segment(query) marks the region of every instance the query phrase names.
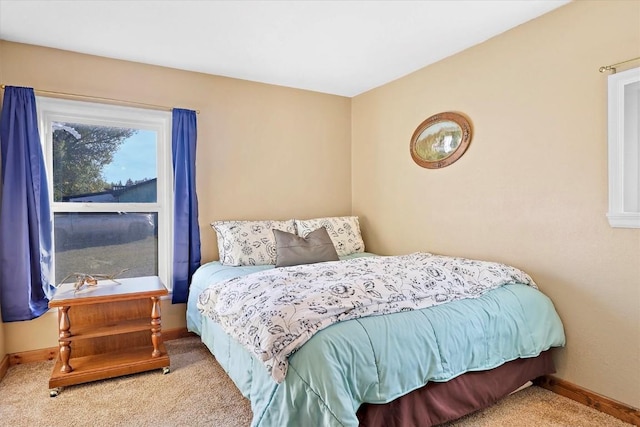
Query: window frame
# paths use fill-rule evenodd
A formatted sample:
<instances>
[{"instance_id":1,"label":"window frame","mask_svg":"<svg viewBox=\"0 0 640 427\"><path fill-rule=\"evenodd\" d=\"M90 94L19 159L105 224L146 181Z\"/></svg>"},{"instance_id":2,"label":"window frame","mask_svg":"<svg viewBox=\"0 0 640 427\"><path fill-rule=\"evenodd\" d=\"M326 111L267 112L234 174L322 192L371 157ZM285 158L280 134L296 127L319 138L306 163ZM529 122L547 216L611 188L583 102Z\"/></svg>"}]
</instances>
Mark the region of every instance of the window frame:
<instances>
[{"instance_id":1,"label":"window frame","mask_svg":"<svg viewBox=\"0 0 640 427\"><path fill-rule=\"evenodd\" d=\"M618 228L640 228L640 205L635 209L631 210L625 206L634 199L637 205L640 197L640 128L640 120L637 113L640 108L640 90L637 90L633 99L626 99L626 87L640 83L640 66L625 71L616 73L608 76L608 139L609 209L607 215L610 226ZM635 131L635 135L627 135L632 126Z\"/></svg>"},{"instance_id":2,"label":"window frame","mask_svg":"<svg viewBox=\"0 0 640 427\"><path fill-rule=\"evenodd\" d=\"M173 285L173 176L171 139L172 125L172 117L170 112L108 104L104 104L40 96L36 96L39 132L44 153L48 182L49 197L52 215L56 213L125 212L150 212L157 213L158 241L157 248L158 276L171 293ZM99 203L77 202L57 202L53 200L53 145L52 122L67 122L103 126L109 126L150 130L157 132L156 150L157 168L157 198L155 203ZM52 277L55 277L55 249L53 255ZM52 226L52 241L55 248L55 234Z\"/></svg>"}]
</instances>

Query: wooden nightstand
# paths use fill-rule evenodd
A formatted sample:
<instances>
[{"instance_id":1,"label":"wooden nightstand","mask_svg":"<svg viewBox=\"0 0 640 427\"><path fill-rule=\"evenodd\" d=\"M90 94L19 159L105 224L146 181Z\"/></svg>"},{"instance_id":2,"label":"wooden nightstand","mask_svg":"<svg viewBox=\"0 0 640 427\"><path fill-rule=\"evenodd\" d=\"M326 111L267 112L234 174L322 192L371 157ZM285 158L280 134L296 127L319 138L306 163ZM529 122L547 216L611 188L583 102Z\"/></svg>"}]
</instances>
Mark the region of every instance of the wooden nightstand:
<instances>
[{"instance_id":1,"label":"wooden nightstand","mask_svg":"<svg viewBox=\"0 0 640 427\"><path fill-rule=\"evenodd\" d=\"M54 397L66 386L162 368L164 374L169 372L170 361L162 340L161 325L160 297L169 293L157 276L146 277L121 279L116 282L102 279L97 286L87 286L76 292L72 283L60 285L48 307L58 307L59 339L59 353L49 381L50 395Z\"/></svg>"}]
</instances>

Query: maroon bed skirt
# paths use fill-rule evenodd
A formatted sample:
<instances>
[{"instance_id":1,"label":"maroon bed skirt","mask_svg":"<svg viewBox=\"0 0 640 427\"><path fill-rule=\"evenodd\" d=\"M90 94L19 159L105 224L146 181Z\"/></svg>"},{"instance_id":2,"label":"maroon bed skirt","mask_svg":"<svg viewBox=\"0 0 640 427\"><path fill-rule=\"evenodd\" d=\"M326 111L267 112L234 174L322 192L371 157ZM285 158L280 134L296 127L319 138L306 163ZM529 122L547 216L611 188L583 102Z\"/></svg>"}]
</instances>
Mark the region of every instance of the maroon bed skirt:
<instances>
[{"instance_id":1,"label":"maroon bed skirt","mask_svg":"<svg viewBox=\"0 0 640 427\"><path fill-rule=\"evenodd\" d=\"M362 404L357 413L361 427L428 427L444 423L490 406L509 394L527 382L541 376L556 373L550 351L546 351L534 358L516 359L492 370L466 373L444 383L432 382L406 395L386 404Z\"/></svg>"}]
</instances>

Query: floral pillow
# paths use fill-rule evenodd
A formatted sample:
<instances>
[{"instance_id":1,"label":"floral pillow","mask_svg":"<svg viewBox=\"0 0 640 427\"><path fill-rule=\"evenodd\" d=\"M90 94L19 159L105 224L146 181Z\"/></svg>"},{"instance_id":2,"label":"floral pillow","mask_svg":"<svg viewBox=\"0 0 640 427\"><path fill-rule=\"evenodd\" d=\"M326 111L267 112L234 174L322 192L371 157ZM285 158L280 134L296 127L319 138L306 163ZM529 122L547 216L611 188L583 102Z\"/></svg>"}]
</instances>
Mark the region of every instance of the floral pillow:
<instances>
[{"instance_id":1,"label":"floral pillow","mask_svg":"<svg viewBox=\"0 0 640 427\"><path fill-rule=\"evenodd\" d=\"M294 220L279 221L266 220L262 221L216 221L211 224L217 234L220 264L231 266L262 265L276 264L276 244L273 231L275 229L295 233L295 227Z\"/></svg>"},{"instance_id":2,"label":"floral pillow","mask_svg":"<svg viewBox=\"0 0 640 427\"><path fill-rule=\"evenodd\" d=\"M365 248L359 225L359 221L357 216L346 216L344 217L331 217L302 220L295 220L297 234L302 237L307 237L308 234L321 227L325 227L336 249L338 256L344 256L360 252L364 252Z\"/></svg>"}]
</instances>

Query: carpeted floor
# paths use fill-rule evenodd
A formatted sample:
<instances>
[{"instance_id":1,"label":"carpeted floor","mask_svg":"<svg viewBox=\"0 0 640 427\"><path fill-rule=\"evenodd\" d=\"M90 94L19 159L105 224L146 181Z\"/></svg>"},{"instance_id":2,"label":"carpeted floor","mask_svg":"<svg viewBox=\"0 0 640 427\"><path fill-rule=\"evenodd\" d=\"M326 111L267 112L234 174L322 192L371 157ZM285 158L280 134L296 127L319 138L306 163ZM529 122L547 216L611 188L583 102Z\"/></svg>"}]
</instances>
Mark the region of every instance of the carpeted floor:
<instances>
[{"instance_id":1,"label":"carpeted floor","mask_svg":"<svg viewBox=\"0 0 640 427\"><path fill-rule=\"evenodd\" d=\"M41 362L11 367L0 384L0 426L27 426L31 427L56 425L85 426L191 426L248 427L251 421L251 407L197 337L166 342L171 361L171 373L163 376L160 370L65 388L58 397L50 398L47 383L54 362ZM497 405L447 425L458 427L536 427L540 426L567 427L626 427L631 425L538 387L531 387L507 398Z\"/></svg>"}]
</instances>

